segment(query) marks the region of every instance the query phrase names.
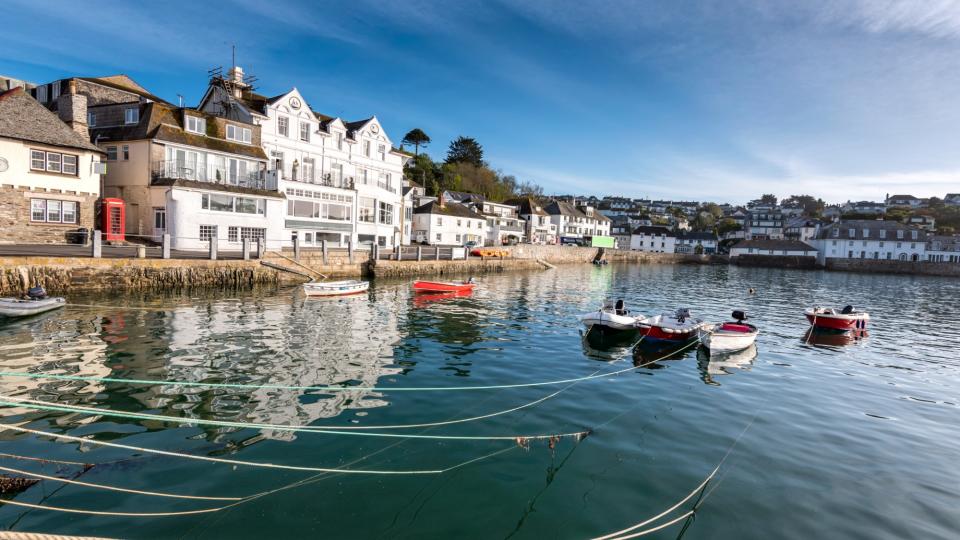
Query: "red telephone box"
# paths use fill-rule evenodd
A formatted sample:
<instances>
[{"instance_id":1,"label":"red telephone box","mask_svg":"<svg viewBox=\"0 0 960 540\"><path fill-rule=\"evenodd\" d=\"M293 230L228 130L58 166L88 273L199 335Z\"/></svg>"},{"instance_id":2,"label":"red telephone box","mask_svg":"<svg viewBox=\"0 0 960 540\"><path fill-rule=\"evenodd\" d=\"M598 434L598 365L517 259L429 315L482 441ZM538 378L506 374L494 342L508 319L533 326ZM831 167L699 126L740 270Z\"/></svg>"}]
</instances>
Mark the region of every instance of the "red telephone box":
<instances>
[{"instance_id":1,"label":"red telephone box","mask_svg":"<svg viewBox=\"0 0 960 540\"><path fill-rule=\"evenodd\" d=\"M125 238L125 207L123 199L113 198L103 198L101 208L101 229L103 233L105 241L123 241Z\"/></svg>"}]
</instances>

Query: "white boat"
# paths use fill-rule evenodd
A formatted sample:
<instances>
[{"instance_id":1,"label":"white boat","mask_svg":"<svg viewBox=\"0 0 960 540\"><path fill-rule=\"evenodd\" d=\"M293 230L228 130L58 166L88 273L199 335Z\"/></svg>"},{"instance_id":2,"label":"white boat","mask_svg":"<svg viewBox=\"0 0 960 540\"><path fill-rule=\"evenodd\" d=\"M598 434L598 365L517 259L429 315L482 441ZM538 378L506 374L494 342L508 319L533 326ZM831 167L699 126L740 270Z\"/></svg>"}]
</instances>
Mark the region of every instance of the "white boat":
<instances>
[{"instance_id":1,"label":"white boat","mask_svg":"<svg viewBox=\"0 0 960 540\"><path fill-rule=\"evenodd\" d=\"M363 293L369 289L369 281L351 280L344 280L342 281L318 282L310 282L303 284L303 290L307 296L339 296Z\"/></svg>"},{"instance_id":2,"label":"white boat","mask_svg":"<svg viewBox=\"0 0 960 540\"><path fill-rule=\"evenodd\" d=\"M691 340L697 337L698 331L704 324L702 320L692 317L688 308L679 308L674 314L666 313L639 320L637 324L640 331L646 341L657 341L683 343Z\"/></svg>"},{"instance_id":3,"label":"white boat","mask_svg":"<svg viewBox=\"0 0 960 540\"><path fill-rule=\"evenodd\" d=\"M579 316L579 320L588 328L596 327L603 330L626 331L637 331L637 322L644 318L631 315L624 305L623 300L618 300L615 304L609 301L605 302L601 308L595 311Z\"/></svg>"},{"instance_id":4,"label":"white boat","mask_svg":"<svg viewBox=\"0 0 960 540\"><path fill-rule=\"evenodd\" d=\"M717 324L710 324L704 325L698 330L701 343L712 353L720 353L738 351L746 349L753 345L759 332L755 326L742 322L747 318L745 312L738 310L732 313L735 322L728 322Z\"/></svg>"},{"instance_id":5,"label":"white boat","mask_svg":"<svg viewBox=\"0 0 960 540\"><path fill-rule=\"evenodd\" d=\"M47 297L43 298L30 299L12 298L0 298L0 316L9 317L22 317L35 315L63 307L67 304L65 298L59 297Z\"/></svg>"}]
</instances>

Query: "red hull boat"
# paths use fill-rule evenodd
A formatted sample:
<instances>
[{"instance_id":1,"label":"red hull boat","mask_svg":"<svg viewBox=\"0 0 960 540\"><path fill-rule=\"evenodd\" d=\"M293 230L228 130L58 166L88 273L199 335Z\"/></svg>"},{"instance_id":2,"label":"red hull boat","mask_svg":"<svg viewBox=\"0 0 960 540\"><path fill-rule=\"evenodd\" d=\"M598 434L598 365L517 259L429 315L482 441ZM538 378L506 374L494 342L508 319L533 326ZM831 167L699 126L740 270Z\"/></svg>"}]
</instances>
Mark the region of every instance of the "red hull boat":
<instances>
[{"instance_id":1,"label":"red hull boat","mask_svg":"<svg viewBox=\"0 0 960 540\"><path fill-rule=\"evenodd\" d=\"M417 281L413 283L413 288L415 292L422 293L464 292L472 291L476 284L471 280L463 282L444 282L422 281Z\"/></svg>"},{"instance_id":2,"label":"red hull boat","mask_svg":"<svg viewBox=\"0 0 960 540\"><path fill-rule=\"evenodd\" d=\"M854 310L852 306L848 306L839 311L832 308L815 307L805 310L805 315L807 319L813 327L818 328L844 332L854 330L865 330L868 322L870 318L868 313Z\"/></svg>"}]
</instances>

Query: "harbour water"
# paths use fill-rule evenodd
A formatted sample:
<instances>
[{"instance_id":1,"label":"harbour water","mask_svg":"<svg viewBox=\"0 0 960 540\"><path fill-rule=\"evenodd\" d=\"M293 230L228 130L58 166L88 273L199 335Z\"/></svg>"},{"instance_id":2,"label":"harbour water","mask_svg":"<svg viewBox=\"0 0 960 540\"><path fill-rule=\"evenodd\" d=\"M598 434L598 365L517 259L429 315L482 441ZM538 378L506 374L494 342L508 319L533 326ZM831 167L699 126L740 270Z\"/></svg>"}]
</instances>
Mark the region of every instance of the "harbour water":
<instances>
[{"instance_id":1,"label":"harbour water","mask_svg":"<svg viewBox=\"0 0 960 540\"><path fill-rule=\"evenodd\" d=\"M366 295L336 300L306 299L294 288L167 295L77 295L66 310L0 326L0 401L26 399L112 411L37 410L38 404L3 407L3 424L186 455L303 467L391 471L398 474L323 473L203 461L5 430L0 436L0 466L101 485L200 497L256 497L239 501L156 497L44 480L11 499L21 503L115 513L173 513L227 507L215 512L165 516L87 515L9 505L0 506L0 528L22 531L138 538L305 536L336 538L588 538L614 532L657 515L688 495L722 462L702 497L695 519L669 526L649 537L722 538L955 538L960 526L960 438L959 282L951 279L710 266L570 265L551 270L485 276L472 296L415 298L406 282L377 281ZM651 314L686 306L706 320L725 320L733 308L746 309L761 332L754 350L715 359L693 348L679 353L597 354L583 344L575 315L594 309L606 298L624 298L633 311ZM872 313L868 337L807 335L802 308L813 305L855 305ZM584 432L588 437L516 441L515 436ZM296 431L262 425L325 426L337 433ZM192 419L198 424L138 418L134 413ZM648 528L689 511L697 497ZM10 455L89 464L94 467L18 459ZM430 424L467 419L443 425L376 429L366 427ZM212 383L215 387L149 383L144 381ZM591 377L578 382L521 386L525 384ZM299 388L342 384L350 391ZM37 378L48 375L72 375L72 380Z\"/></svg>"}]
</instances>

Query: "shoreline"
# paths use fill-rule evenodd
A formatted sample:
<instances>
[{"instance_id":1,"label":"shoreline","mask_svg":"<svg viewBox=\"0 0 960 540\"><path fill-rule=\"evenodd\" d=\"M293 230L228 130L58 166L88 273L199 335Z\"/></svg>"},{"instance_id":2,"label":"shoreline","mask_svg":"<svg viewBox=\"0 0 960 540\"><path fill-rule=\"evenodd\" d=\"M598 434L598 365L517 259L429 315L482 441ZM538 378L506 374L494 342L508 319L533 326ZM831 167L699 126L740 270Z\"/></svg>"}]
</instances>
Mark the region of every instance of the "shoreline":
<instances>
[{"instance_id":1,"label":"shoreline","mask_svg":"<svg viewBox=\"0 0 960 540\"><path fill-rule=\"evenodd\" d=\"M251 288L264 285L286 285L307 282L308 271L332 278L366 278L370 279L474 274L479 275L512 271L546 270L555 265L590 264L597 252L596 248L520 245L503 247L511 256L503 258L487 258L471 257L465 260L380 260L374 261L328 260L326 265L319 256L306 256L297 261L268 253L262 264L260 260L153 259L115 259L80 257L53 257L33 256L0 258L0 295L21 295L31 286L39 284L52 293L115 290L155 290L164 291L194 288ZM960 271L947 265L885 261L852 261L856 264L818 266L798 263L795 257L732 261L726 256L655 253L632 251L606 250L603 257L612 263L725 265L857 273L960 277Z\"/></svg>"}]
</instances>

